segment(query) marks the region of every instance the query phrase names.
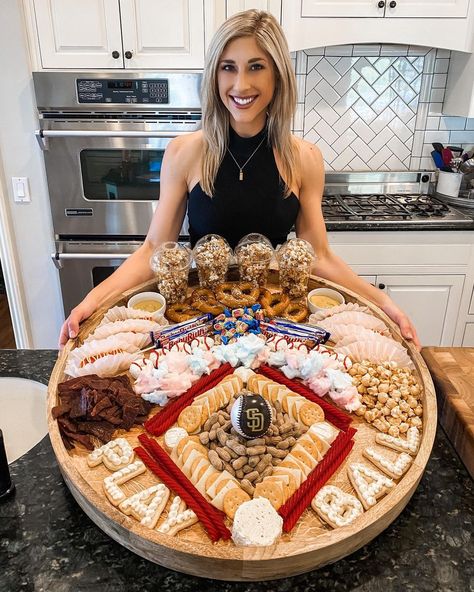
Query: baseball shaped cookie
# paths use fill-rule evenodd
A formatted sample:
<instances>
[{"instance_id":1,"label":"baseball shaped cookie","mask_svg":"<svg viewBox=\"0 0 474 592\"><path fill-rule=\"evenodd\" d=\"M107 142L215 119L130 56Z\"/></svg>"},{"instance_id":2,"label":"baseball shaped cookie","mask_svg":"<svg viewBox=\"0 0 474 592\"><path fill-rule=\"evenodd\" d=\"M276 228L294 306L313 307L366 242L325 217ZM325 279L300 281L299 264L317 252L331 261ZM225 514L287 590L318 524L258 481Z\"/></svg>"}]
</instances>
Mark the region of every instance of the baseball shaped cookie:
<instances>
[{"instance_id":1,"label":"baseball shaped cookie","mask_svg":"<svg viewBox=\"0 0 474 592\"><path fill-rule=\"evenodd\" d=\"M257 438L264 435L270 426L272 419L272 411L268 402L260 395L250 393L240 395L232 406L231 413L231 419L232 425L237 432L242 436L250 439Z\"/></svg>"}]
</instances>

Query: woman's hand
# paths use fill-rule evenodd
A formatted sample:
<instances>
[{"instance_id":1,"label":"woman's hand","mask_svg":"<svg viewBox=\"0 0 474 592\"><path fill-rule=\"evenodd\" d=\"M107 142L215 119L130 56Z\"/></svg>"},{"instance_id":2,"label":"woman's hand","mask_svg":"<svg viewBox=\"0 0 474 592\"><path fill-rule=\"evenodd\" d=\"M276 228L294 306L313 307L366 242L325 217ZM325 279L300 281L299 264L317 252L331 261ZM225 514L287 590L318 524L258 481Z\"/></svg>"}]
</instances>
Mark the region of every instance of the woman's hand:
<instances>
[{"instance_id":1,"label":"woman's hand","mask_svg":"<svg viewBox=\"0 0 474 592\"><path fill-rule=\"evenodd\" d=\"M412 341L419 352L421 349L421 345L415 328L408 316L391 300L381 307L384 312L399 326L402 336L406 339Z\"/></svg>"},{"instance_id":2,"label":"woman's hand","mask_svg":"<svg viewBox=\"0 0 474 592\"><path fill-rule=\"evenodd\" d=\"M90 298L85 298L81 303L72 310L68 318L67 318L62 326L59 338L58 346L61 351L69 339L72 339L76 337L79 331L79 324L90 316L97 308L97 304Z\"/></svg>"}]
</instances>

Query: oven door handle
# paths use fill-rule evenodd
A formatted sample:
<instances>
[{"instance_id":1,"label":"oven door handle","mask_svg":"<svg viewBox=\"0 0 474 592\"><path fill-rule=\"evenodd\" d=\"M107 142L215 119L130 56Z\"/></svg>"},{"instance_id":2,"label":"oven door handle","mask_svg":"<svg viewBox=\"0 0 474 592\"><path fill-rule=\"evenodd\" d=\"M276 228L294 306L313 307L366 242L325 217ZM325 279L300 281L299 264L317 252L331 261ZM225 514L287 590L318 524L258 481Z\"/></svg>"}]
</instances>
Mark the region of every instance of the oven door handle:
<instances>
[{"instance_id":1,"label":"oven door handle","mask_svg":"<svg viewBox=\"0 0 474 592\"><path fill-rule=\"evenodd\" d=\"M63 269L63 260L82 260L101 259L105 260L116 259L120 259L124 260L128 258L132 253L61 253L57 252L50 255L57 269Z\"/></svg>"},{"instance_id":2,"label":"oven door handle","mask_svg":"<svg viewBox=\"0 0 474 592\"><path fill-rule=\"evenodd\" d=\"M48 138L61 137L89 137L118 138L172 138L187 134L189 134L189 131L154 131L122 130L124 131L114 130L44 130L40 129L35 131L36 138L40 146L43 151L48 150Z\"/></svg>"}]
</instances>

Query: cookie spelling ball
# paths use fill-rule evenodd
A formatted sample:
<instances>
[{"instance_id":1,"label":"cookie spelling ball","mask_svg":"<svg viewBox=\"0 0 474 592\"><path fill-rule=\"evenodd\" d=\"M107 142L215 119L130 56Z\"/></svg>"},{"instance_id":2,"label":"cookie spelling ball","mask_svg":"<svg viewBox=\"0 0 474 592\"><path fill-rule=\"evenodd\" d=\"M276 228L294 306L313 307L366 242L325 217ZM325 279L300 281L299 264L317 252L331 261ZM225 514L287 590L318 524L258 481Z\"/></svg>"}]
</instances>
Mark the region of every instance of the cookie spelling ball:
<instances>
[{"instance_id":1,"label":"cookie spelling ball","mask_svg":"<svg viewBox=\"0 0 474 592\"><path fill-rule=\"evenodd\" d=\"M250 393L240 395L234 403L231 409L231 423L235 430L242 436L249 439L257 438L263 436L267 431L270 426L272 419L272 411L268 402L260 395Z\"/></svg>"}]
</instances>

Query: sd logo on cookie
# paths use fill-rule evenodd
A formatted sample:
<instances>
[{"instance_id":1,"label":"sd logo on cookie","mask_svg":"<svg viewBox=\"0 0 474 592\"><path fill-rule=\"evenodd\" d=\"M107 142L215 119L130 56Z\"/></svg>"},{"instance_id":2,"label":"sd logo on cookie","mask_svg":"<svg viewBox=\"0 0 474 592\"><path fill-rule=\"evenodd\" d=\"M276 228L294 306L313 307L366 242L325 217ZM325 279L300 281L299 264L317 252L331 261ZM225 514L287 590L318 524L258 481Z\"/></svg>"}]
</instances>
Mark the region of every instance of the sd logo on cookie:
<instances>
[{"instance_id":1,"label":"sd logo on cookie","mask_svg":"<svg viewBox=\"0 0 474 592\"><path fill-rule=\"evenodd\" d=\"M270 405L261 395L251 394L250 393L239 396L232 407L231 412L231 421L234 428L239 434L246 438L256 438L264 435L270 426L272 419L272 411Z\"/></svg>"}]
</instances>

